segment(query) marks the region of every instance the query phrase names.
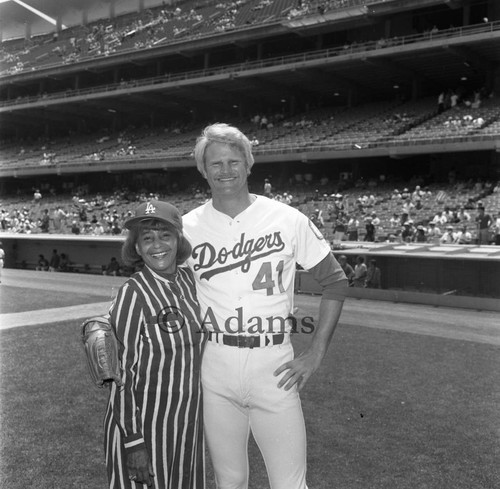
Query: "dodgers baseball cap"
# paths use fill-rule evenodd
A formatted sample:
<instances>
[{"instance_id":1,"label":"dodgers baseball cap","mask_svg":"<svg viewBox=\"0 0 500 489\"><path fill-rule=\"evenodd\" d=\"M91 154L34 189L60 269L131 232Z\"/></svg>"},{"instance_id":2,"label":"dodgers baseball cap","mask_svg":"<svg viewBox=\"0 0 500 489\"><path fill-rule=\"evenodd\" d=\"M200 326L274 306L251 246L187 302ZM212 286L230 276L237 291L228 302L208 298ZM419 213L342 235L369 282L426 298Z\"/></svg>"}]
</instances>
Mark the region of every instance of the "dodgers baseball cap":
<instances>
[{"instance_id":1,"label":"dodgers baseball cap","mask_svg":"<svg viewBox=\"0 0 500 489\"><path fill-rule=\"evenodd\" d=\"M129 229L143 221L153 219L166 223L171 224L180 231L182 230L182 218L177 208L171 204L163 201L155 200L150 200L150 201L140 204L136 209L133 217L127 220L124 224L125 228Z\"/></svg>"}]
</instances>

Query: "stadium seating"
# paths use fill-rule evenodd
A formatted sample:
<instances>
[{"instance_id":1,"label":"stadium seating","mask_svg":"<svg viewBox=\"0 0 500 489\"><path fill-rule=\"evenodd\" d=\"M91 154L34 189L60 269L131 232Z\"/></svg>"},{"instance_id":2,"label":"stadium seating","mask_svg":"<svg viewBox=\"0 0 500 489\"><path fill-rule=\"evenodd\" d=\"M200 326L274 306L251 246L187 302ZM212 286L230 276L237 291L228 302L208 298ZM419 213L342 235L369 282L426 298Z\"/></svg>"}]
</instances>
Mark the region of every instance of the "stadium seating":
<instances>
[{"instance_id":1,"label":"stadium seating","mask_svg":"<svg viewBox=\"0 0 500 489\"><path fill-rule=\"evenodd\" d=\"M230 30L243 30L252 25L283 22L288 19L322 15L332 11L380 3L380 0L337 0L323 1L315 0L303 1L301 8L294 8L295 3L288 0L243 0L227 2L212 1L201 4L195 0L189 0L174 8L168 9L163 6L146 9L141 12L122 15L110 20L99 20L83 26L75 26L56 33L33 37L28 40L9 40L1 43L0 58L1 66L0 77L43 68L74 63L124 52L195 39L204 36L209 36ZM349 52L358 52L392 46L394 42L387 40L382 43L378 39L364 43L357 43L349 48ZM409 43L426 39L426 32L418 35L399 39L399 43ZM452 28L438 33L437 37L445 37L461 33ZM331 55L341 55L346 46L340 46ZM485 28L480 25L475 29ZM293 10L293 16L289 13Z\"/></svg>"},{"instance_id":2,"label":"stadium seating","mask_svg":"<svg viewBox=\"0 0 500 489\"><path fill-rule=\"evenodd\" d=\"M283 118L266 128L255 127L250 121L234 120L228 122L236 123L251 138L258 139L255 153L280 152L302 149L321 151L328 150L343 150L357 148L390 147L402 145L462 140L478 140L498 137L500 122L500 102L497 98L486 99L479 109L462 105L437 115L434 99L426 98L413 102L380 102L349 108L323 108ZM84 162L91 164L99 164L104 160L110 163L118 159L123 162L131 153L121 151L125 145L118 134L81 135L46 141L26 142L21 155L18 145L4 142L2 149L3 162L6 167L17 168L37 167L41 165L63 165ZM200 124L191 130L180 123L176 129L166 132L166 127L153 130L133 130L134 158L184 156L190 155ZM56 156L47 162L43 155L48 152ZM474 125L474 121L480 119L484 121L481 126ZM453 125L448 121L458 121Z\"/></svg>"}]
</instances>

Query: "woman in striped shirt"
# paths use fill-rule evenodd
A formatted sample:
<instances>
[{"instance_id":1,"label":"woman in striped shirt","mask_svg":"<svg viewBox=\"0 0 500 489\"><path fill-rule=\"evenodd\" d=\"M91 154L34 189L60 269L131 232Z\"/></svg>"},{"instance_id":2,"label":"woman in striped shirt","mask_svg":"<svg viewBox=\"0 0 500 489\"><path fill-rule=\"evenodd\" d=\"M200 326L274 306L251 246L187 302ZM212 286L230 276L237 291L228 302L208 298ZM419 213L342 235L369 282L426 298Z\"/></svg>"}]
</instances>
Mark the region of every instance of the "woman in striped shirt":
<instances>
[{"instance_id":1,"label":"woman in striped shirt","mask_svg":"<svg viewBox=\"0 0 500 489\"><path fill-rule=\"evenodd\" d=\"M130 266L144 265L120 289L110 311L111 321L118 340L123 387L112 384L105 420L105 448L109 485L111 489L123 489L150 486L160 489L204 489L204 449L200 377L201 355L205 337L202 333L201 320L192 272L187 268L178 266L191 254L191 246L182 233L182 220L177 208L165 202L151 201L138 206L134 217L125 222L125 226L129 231L122 249L123 262Z\"/></svg>"}]
</instances>

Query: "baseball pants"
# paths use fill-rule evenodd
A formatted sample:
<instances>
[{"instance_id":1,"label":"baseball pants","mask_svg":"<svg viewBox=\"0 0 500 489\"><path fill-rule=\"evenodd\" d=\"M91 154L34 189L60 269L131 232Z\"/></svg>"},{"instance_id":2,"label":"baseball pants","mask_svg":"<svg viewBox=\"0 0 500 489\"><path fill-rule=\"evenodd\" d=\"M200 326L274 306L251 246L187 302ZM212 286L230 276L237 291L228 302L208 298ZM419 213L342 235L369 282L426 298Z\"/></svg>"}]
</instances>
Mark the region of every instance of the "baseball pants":
<instances>
[{"instance_id":1,"label":"baseball pants","mask_svg":"<svg viewBox=\"0 0 500 489\"><path fill-rule=\"evenodd\" d=\"M279 366L293 359L293 348L287 335L283 344L258 348L240 348L207 342L202 363L202 377L204 408L204 421L206 440L214 469L218 489L246 489L248 485L248 440L251 431L265 461L271 489L306 489L306 438L305 427L299 395L295 387L287 391L276 386L280 378L272 374Z\"/></svg>"}]
</instances>

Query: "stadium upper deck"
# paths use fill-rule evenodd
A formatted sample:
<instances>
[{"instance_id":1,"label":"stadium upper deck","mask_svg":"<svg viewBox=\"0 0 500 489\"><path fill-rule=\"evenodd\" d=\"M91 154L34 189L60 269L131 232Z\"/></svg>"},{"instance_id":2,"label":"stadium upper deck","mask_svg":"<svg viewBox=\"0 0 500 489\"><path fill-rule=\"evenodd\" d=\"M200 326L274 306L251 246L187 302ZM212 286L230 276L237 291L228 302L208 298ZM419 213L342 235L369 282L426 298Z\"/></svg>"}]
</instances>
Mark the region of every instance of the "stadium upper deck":
<instances>
[{"instance_id":1,"label":"stadium upper deck","mask_svg":"<svg viewBox=\"0 0 500 489\"><path fill-rule=\"evenodd\" d=\"M396 0L377 1L346 0L328 1L254 0L231 2L202 2L191 0L70 28L48 36L2 43L4 61L0 78L0 137L10 142L2 149L3 175L39 174L94 170L85 157L95 152L95 140L134 128L138 159L116 154L111 144L105 160L132 168L142 166L146 157L151 168L161 168L167 159L173 165L189 157L193 135L188 132L189 144L175 137L167 149L162 144L162 130L175 124L190 124L198 129L204 121L229 120L248 121L255 113L282 114L293 128L256 132L260 161L303 160L402 155L446 151L495 151L500 137L498 108L495 99L485 98L481 108L460 113L460 118L484 119L480 127L447 124L452 115L435 117L439 92L454 90L463 102L472 100L475 91L490 95L498 89L500 57L500 6L493 0ZM41 164L46 142L55 143L60 165ZM297 120L314 117L312 109L326 110L326 116L311 127L296 126ZM388 117L409 112L411 120L401 124L386 124ZM370 114L371 102L382 102L380 113ZM155 139L137 129L161 135Z\"/></svg>"}]
</instances>

